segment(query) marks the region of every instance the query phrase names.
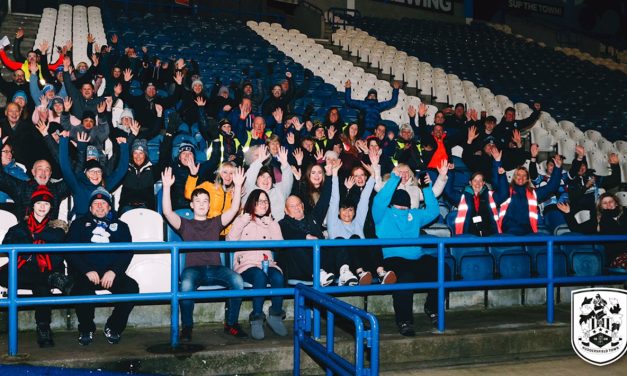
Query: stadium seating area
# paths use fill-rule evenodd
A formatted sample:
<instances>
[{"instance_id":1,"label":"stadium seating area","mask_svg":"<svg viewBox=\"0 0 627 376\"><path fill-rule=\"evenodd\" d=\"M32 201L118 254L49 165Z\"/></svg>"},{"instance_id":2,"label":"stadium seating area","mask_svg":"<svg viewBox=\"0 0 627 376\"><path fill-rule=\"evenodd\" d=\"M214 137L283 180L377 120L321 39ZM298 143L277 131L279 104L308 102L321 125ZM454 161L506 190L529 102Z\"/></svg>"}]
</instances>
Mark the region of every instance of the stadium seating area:
<instances>
[{"instance_id":1,"label":"stadium seating area","mask_svg":"<svg viewBox=\"0 0 627 376\"><path fill-rule=\"evenodd\" d=\"M408 19L390 21L382 19L360 18L356 26L382 41L449 73L458 75L462 81L470 80L478 87L489 87L493 92L507 94L513 102L530 103L534 101L543 102L545 110L557 119L574 121L583 131L590 129L601 131L611 141L623 139L627 125L623 107L627 100L627 77L623 72L612 70L556 52L523 39L499 32L483 24L455 25L434 21L414 22Z\"/></svg>"},{"instance_id":2,"label":"stadium seating area","mask_svg":"<svg viewBox=\"0 0 627 376\"><path fill-rule=\"evenodd\" d=\"M519 121L535 113L531 103L542 102L542 113L528 133L530 142L523 146L497 145L503 149L524 149L525 167L530 165L529 144L536 144L544 154L538 170L546 174L548 157L561 153L567 166L575 162L577 146L584 146L589 167L599 179L612 177L609 154L617 154L621 176L616 197L622 206L627 206L627 152L626 129L627 78L623 72L544 48L485 25L460 26L430 21L417 22L405 19L398 21L367 18L358 20L357 28L335 30L331 42L360 61L403 83L405 88L419 90L423 98L399 90L397 105L380 113L381 122L389 132L376 142L381 144L381 159L388 158L392 168L384 175L397 174L395 153L414 147L399 138L399 128L409 123L411 109L418 109L428 96L436 103L426 105L426 124L433 125L440 108L462 102L466 109L485 111L499 121L512 106ZM73 65L83 62L89 64L87 35L94 35L96 45L104 46L115 33L119 38L118 49L146 47L151 59L138 60L132 79L115 78L132 99L141 98L153 81L140 77L157 59L173 63L180 57L188 64L197 63L199 77L178 86L192 98L194 83L203 80L205 89L222 85L239 94L245 81L260 81L267 99L274 84L282 82L290 71L295 85L304 92L285 106L307 124L302 132L283 118L275 128L264 130L299 138L297 142L313 140L314 127L323 127L325 136L315 142L321 153L336 153L335 159L354 158L355 166L369 166L370 151L356 151L359 142L350 139L349 126L363 119L357 106L348 106L344 91L347 80L352 83L352 99L367 98L375 88L379 102L393 96L393 86L380 75L372 74L297 30L284 28L281 24L254 21L232 16L199 17L191 16L133 16L112 12L101 12L99 8L61 4L58 9L44 9L35 45L54 34L53 46L73 41ZM530 244L496 245L486 242L485 246L450 246L445 255L454 280L521 279L547 276L547 247ZM187 172L198 162L208 162L211 144L229 135L220 133L216 139L206 139L198 123L175 128L172 150L159 154L171 122L182 109L182 101L164 110L164 124L158 135L147 142L147 155L154 166L165 159ZM604 248L592 240L587 244L557 244L554 256L554 276L597 276L625 270L609 270ZM182 238L163 218L161 182L154 184L157 209L136 208L125 212L120 219L129 225L134 242L173 242ZM126 273L138 282L141 293L170 291L170 252L137 252ZM473 172L461 158L467 139L463 138L437 158L444 162L444 173L425 163L420 167L435 178L439 172L454 181L452 192L462 195ZM445 193L437 199L441 215L421 230L424 237L452 237L458 207L465 201L450 203ZM336 107L344 123L334 139L323 124L331 107ZM183 142L192 143L196 158L191 168L177 159ZM0 242L9 228L20 221L11 213L0 209ZM70 196L62 202L58 218L70 222L75 204ZM537 198L530 198L537 212L525 207L531 218L535 213L534 233L549 234L541 222L538 230ZM175 83L169 82L157 88L159 99L173 96ZM302 147L284 137L279 143L291 152ZM597 217L590 211L580 211L576 217L579 223ZM124 188L120 183L113 194L117 211ZM555 229L554 235L575 234L564 223ZM193 218L192 210L177 208L176 213L183 218ZM233 264L233 253L221 252L222 263ZM249 142L234 141L234 147L249 151ZM309 151L315 164L331 163ZM295 175L300 180L299 165L290 160ZM59 52L52 49L48 61L57 61ZM502 161L494 153L487 156L490 163ZM351 188L346 182L341 194L348 196ZM508 182L519 167L506 171ZM355 169L341 172L341 182ZM255 113L257 117L272 121L267 114ZM262 133L262 144L273 142ZM302 116L313 107L313 112L307 120ZM419 142L418 130L411 141ZM222 289L212 285L200 289ZM110 72L99 72L108 79ZM295 188L291 194L303 195ZM487 145L481 142L478 153ZM444 147L442 138L435 143ZM275 154L270 162L280 160Z\"/></svg>"}]
</instances>

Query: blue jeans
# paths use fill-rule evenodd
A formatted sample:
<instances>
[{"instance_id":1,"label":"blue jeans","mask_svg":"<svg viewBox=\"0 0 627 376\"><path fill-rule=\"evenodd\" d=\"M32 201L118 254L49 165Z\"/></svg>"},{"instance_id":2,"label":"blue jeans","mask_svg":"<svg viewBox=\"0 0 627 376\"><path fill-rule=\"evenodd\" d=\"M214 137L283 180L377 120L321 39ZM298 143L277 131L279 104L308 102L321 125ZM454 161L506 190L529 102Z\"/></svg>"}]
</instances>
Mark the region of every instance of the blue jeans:
<instances>
[{"instance_id":1,"label":"blue jeans","mask_svg":"<svg viewBox=\"0 0 627 376\"><path fill-rule=\"evenodd\" d=\"M181 274L181 283L180 292L191 292L196 290L199 286L214 285L218 285L223 286L229 289L238 290L243 290L243 282L242 278L239 274L224 266L198 266L186 267ZM180 300L181 319L183 327L193 327L193 318L194 300ZM229 326L238 322L239 314L242 298L230 298L228 301L228 308L226 322Z\"/></svg>"},{"instance_id":2,"label":"blue jeans","mask_svg":"<svg viewBox=\"0 0 627 376\"><path fill-rule=\"evenodd\" d=\"M277 269L273 267L268 267L268 275L265 274L262 269L256 267L252 267L242 272L241 275L244 281L250 283L254 289L261 289L266 288L268 283L273 288L280 288L284 287L284 278L282 273ZM250 316L250 320L262 319L265 317L263 311L263 304L266 297L252 297L253 306L253 310ZM271 296L271 302L272 304L269 310L270 315L283 315L282 305L283 301L283 296Z\"/></svg>"}]
</instances>

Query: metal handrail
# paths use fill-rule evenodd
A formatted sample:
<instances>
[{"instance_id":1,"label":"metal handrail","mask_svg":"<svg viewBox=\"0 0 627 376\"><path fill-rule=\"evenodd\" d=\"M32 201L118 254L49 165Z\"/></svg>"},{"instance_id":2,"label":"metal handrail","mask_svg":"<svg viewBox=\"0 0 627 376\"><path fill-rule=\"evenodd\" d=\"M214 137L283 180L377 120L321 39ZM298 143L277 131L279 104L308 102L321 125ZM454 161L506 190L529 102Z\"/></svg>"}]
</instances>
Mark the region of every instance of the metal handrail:
<instances>
[{"instance_id":1,"label":"metal handrail","mask_svg":"<svg viewBox=\"0 0 627 376\"><path fill-rule=\"evenodd\" d=\"M330 7L327 11L328 18L327 20L331 25L334 29L340 27L344 28L347 26L354 26L354 20L361 18L361 12L355 9L342 8L338 7ZM338 21L335 20L337 16Z\"/></svg>"},{"instance_id":2,"label":"metal handrail","mask_svg":"<svg viewBox=\"0 0 627 376\"><path fill-rule=\"evenodd\" d=\"M109 295L30 297L17 297L17 258L19 253L29 252L46 253L60 253L102 251L134 251L138 252L167 251L171 252L171 276L179 276L180 250L187 251L214 249L222 251L249 249L281 249L299 247L312 248L313 270L320 270L320 247L348 247L385 246L437 245L438 261L438 278L436 282L399 283L391 285L321 287L319 273L313 273L313 288L331 294L346 294L381 293L404 290L437 289L439 314L438 331L445 331L445 289L516 286L534 286L543 285L547 287L547 321L550 325L554 320L554 296L553 287L558 284L576 284L587 283L594 284L623 282L627 280L627 274L587 277L555 277L553 270L554 245L564 243L627 242L627 236L597 236L591 237L567 235L563 236L537 236L474 238L469 237L385 239L242 241L232 242L217 241L201 242L171 242L88 244L20 244L0 246L0 253L9 253L8 299L0 299L0 307L8 307L9 330L8 356L16 356L18 347L17 336L18 307L27 306L76 304L132 301L143 302L171 301L171 346L178 347L179 311L179 299L220 299L236 297L275 296L294 296L294 288L235 290L223 290L179 292L179 278L171 278L171 292ZM496 279L477 281L445 281L445 247L451 245L485 245L492 244L547 244L547 276L542 278ZM319 311L314 310L314 337L320 338Z\"/></svg>"},{"instance_id":3,"label":"metal handrail","mask_svg":"<svg viewBox=\"0 0 627 376\"><path fill-rule=\"evenodd\" d=\"M293 375L300 375L300 352L301 348L316 360L324 365L328 374L351 375L378 375L379 363L379 328L378 321L373 314L366 312L347 303L309 287L300 284L295 287L294 306L294 346ZM355 365L349 362L335 353L334 349L335 341L334 334L335 318L336 314L353 322L355 327ZM326 347L311 337L312 332L312 310L305 302L310 302L317 307L321 307L326 310L327 316ZM364 346L370 349L369 367L364 366L364 355L366 354ZM364 325L365 320L368 324L367 330ZM313 311L315 317L317 311Z\"/></svg>"}]
</instances>

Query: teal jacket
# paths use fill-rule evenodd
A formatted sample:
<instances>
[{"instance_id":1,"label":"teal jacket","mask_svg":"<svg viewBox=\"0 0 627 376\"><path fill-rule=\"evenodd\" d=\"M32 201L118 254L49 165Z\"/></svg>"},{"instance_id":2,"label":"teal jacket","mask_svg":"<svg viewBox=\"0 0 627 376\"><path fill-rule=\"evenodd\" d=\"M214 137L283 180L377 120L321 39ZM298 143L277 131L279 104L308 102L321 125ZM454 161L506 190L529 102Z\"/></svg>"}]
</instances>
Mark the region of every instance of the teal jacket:
<instances>
[{"instance_id":1,"label":"teal jacket","mask_svg":"<svg viewBox=\"0 0 627 376\"><path fill-rule=\"evenodd\" d=\"M400 181L400 179L396 174L392 173L390 179L374 198L372 209L372 213L378 238L408 238L419 237L421 228L430 223L439 215L439 206L430 186L423 189L423 193L426 206L426 209L414 209L402 210L389 206L394 192ZM419 246L407 246L403 247L386 247L382 249L384 258L399 257L412 260L416 260L426 254L433 253L436 251L425 251Z\"/></svg>"}]
</instances>

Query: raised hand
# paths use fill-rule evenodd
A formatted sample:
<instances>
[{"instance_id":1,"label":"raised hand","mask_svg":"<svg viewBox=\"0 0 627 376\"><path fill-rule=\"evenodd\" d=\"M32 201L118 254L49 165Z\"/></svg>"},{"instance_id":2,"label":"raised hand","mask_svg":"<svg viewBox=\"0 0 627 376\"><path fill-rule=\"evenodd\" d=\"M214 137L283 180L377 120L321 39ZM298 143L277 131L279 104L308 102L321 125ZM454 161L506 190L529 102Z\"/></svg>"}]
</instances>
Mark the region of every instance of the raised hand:
<instances>
[{"instance_id":1,"label":"raised hand","mask_svg":"<svg viewBox=\"0 0 627 376\"><path fill-rule=\"evenodd\" d=\"M131 123L130 128L131 132L134 136L138 136L139 133L141 128L140 124L137 120L133 120Z\"/></svg>"},{"instance_id":2,"label":"raised hand","mask_svg":"<svg viewBox=\"0 0 627 376\"><path fill-rule=\"evenodd\" d=\"M344 180L344 184L347 190L350 190L355 184L355 179L353 176L349 176Z\"/></svg>"},{"instance_id":3,"label":"raised hand","mask_svg":"<svg viewBox=\"0 0 627 376\"><path fill-rule=\"evenodd\" d=\"M123 72L123 77L125 82L130 82L134 75L133 74L130 68L126 68Z\"/></svg>"},{"instance_id":4,"label":"raised hand","mask_svg":"<svg viewBox=\"0 0 627 376\"><path fill-rule=\"evenodd\" d=\"M570 207L569 203L565 202L558 202L556 205L558 209L562 212L566 214L570 213Z\"/></svg>"},{"instance_id":5,"label":"raised hand","mask_svg":"<svg viewBox=\"0 0 627 376\"><path fill-rule=\"evenodd\" d=\"M262 145L259 146L257 152L257 160L262 162L271 156L270 155L270 154L267 146L262 144Z\"/></svg>"},{"instance_id":6,"label":"raised hand","mask_svg":"<svg viewBox=\"0 0 627 376\"><path fill-rule=\"evenodd\" d=\"M295 167L296 166L291 166L291 168L293 175L296 180L300 180L301 178L301 170Z\"/></svg>"},{"instance_id":7,"label":"raised hand","mask_svg":"<svg viewBox=\"0 0 627 376\"><path fill-rule=\"evenodd\" d=\"M164 187L170 187L174 184L175 180L175 177L172 172L172 168L170 167L166 167L162 173L161 176L162 183Z\"/></svg>"},{"instance_id":8,"label":"raised hand","mask_svg":"<svg viewBox=\"0 0 627 376\"><path fill-rule=\"evenodd\" d=\"M317 150L315 154L315 157L317 161L322 161L324 158L324 152L321 150Z\"/></svg>"},{"instance_id":9,"label":"raised hand","mask_svg":"<svg viewBox=\"0 0 627 376\"><path fill-rule=\"evenodd\" d=\"M395 80L392 85L394 89L400 89L401 85L401 83L399 81Z\"/></svg>"},{"instance_id":10,"label":"raised hand","mask_svg":"<svg viewBox=\"0 0 627 376\"><path fill-rule=\"evenodd\" d=\"M305 124L299 121L298 117L294 117L293 119L292 117L293 124L296 131L301 131L304 125Z\"/></svg>"},{"instance_id":11,"label":"raised hand","mask_svg":"<svg viewBox=\"0 0 627 376\"><path fill-rule=\"evenodd\" d=\"M99 62L99 57L97 53L93 53L91 57L91 58L93 65L94 66L98 66Z\"/></svg>"},{"instance_id":12,"label":"raised hand","mask_svg":"<svg viewBox=\"0 0 627 376\"><path fill-rule=\"evenodd\" d=\"M304 159L304 154L301 148L296 148L292 154L296 160L298 166L302 165L303 157Z\"/></svg>"},{"instance_id":13,"label":"raised hand","mask_svg":"<svg viewBox=\"0 0 627 376\"><path fill-rule=\"evenodd\" d=\"M49 102L48 98L44 95L40 96L40 105L45 109L47 109Z\"/></svg>"},{"instance_id":14,"label":"raised hand","mask_svg":"<svg viewBox=\"0 0 627 376\"><path fill-rule=\"evenodd\" d=\"M93 43L95 42L95 38L90 32L87 36L87 39L88 43Z\"/></svg>"},{"instance_id":15,"label":"raised hand","mask_svg":"<svg viewBox=\"0 0 627 376\"><path fill-rule=\"evenodd\" d=\"M77 135L77 141L79 142L88 143L90 140L90 136L86 133L88 132L78 132Z\"/></svg>"},{"instance_id":16,"label":"raised hand","mask_svg":"<svg viewBox=\"0 0 627 376\"><path fill-rule=\"evenodd\" d=\"M117 44L118 40L118 38L117 34L114 34L111 36L111 40L112 44Z\"/></svg>"},{"instance_id":17,"label":"raised hand","mask_svg":"<svg viewBox=\"0 0 627 376\"><path fill-rule=\"evenodd\" d=\"M97 106L97 110L100 115L106 111L106 101L101 101Z\"/></svg>"},{"instance_id":18,"label":"raised hand","mask_svg":"<svg viewBox=\"0 0 627 376\"><path fill-rule=\"evenodd\" d=\"M370 152L369 150L368 154L371 164L373 167L379 165L380 161L380 154L377 152Z\"/></svg>"},{"instance_id":19,"label":"raised hand","mask_svg":"<svg viewBox=\"0 0 627 376\"><path fill-rule=\"evenodd\" d=\"M416 108L414 106L410 105L407 111L410 118L414 118L416 115Z\"/></svg>"},{"instance_id":20,"label":"raised hand","mask_svg":"<svg viewBox=\"0 0 627 376\"><path fill-rule=\"evenodd\" d=\"M240 187L241 188L244 182L245 178L245 172L243 168L242 167L238 167L234 170L233 175L233 182L236 187Z\"/></svg>"},{"instance_id":21,"label":"raised hand","mask_svg":"<svg viewBox=\"0 0 627 376\"><path fill-rule=\"evenodd\" d=\"M327 136L329 140L333 139L335 136L337 132L335 126L330 126L327 131Z\"/></svg>"},{"instance_id":22,"label":"raised hand","mask_svg":"<svg viewBox=\"0 0 627 376\"><path fill-rule=\"evenodd\" d=\"M113 102L113 98L111 96L107 96L106 98L105 96L105 102L107 107L107 111L111 112Z\"/></svg>"},{"instance_id":23,"label":"raised hand","mask_svg":"<svg viewBox=\"0 0 627 376\"><path fill-rule=\"evenodd\" d=\"M206 105L206 101L204 97L200 96L198 96L194 101L198 107L204 107Z\"/></svg>"},{"instance_id":24,"label":"raised hand","mask_svg":"<svg viewBox=\"0 0 627 376\"><path fill-rule=\"evenodd\" d=\"M421 102L418 109L418 113L420 117L422 117L426 116L428 109L428 108L426 104Z\"/></svg>"},{"instance_id":25,"label":"raised hand","mask_svg":"<svg viewBox=\"0 0 627 376\"><path fill-rule=\"evenodd\" d=\"M191 176L197 176L199 171L200 164L195 164L193 160L193 159L189 158L186 166L188 167Z\"/></svg>"},{"instance_id":26,"label":"raised hand","mask_svg":"<svg viewBox=\"0 0 627 376\"><path fill-rule=\"evenodd\" d=\"M541 104L539 102L535 102L533 105L533 107L536 111L540 111L541 109Z\"/></svg>"},{"instance_id":27,"label":"raised hand","mask_svg":"<svg viewBox=\"0 0 627 376\"><path fill-rule=\"evenodd\" d=\"M345 88L351 88L351 81L349 80L348 79L345 83Z\"/></svg>"},{"instance_id":28,"label":"raised hand","mask_svg":"<svg viewBox=\"0 0 627 376\"><path fill-rule=\"evenodd\" d=\"M333 176L337 176L338 172L342 165L342 161L341 160L337 160L333 162L331 168L331 172ZM328 161L327 164L328 165L329 165ZM326 170L326 165L325 168Z\"/></svg>"},{"instance_id":29,"label":"raised hand","mask_svg":"<svg viewBox=\"0 0 627 376\"><path fill-rule=\"evenodd\" d=\"M118 137L117 136L116 141L119 145L124 144L128 141L127 140L125 137Z\"/></svg>"},{"instance_id":30,"label":"raised hand","mask_svg":"<svg viewBox=\"0 0 627 376\"><path fill-rule=\"evenodd\" d=\"M538 144L535 144L535 143L531 145L530 149L530 153L532 158L536 158L539 152L539 148Z\"/></svg>"},{"instance_id":31,"label":"raised hand","mask_svg":"<svg viewBox=\"0 0 627 376\"><path fill-rule=\"evenodd\" d=\"M553 158L554 163L556 168L561 168L563 162L562 157L558 154L556 154Z\"/></svg>"},{"instance_id":32,"label":"raised hand","mask_svg":"<svg viewBox=\"0 0 627 376\"><path fill-rule=\"evenodd\" d=\"M375 176L375 171L374 166L376 165L372 164L367 164L362 161L361 162L362 166L364 167L369 174L371 176Z\"/></svg>"},{"instance_id":33,"label":"raised hand","mask_svg":"<svg viewBox=\"0 0 627 376\"><path fill-rule=\"evenodd\" d=\"M39 50L40 50L42 54L46 54L49 47L49 42L46 40L44 40L39 46Z\"/></svg>"},{"instance_id":34,"label":"raised hand","mask_svg":"<svg viewBox=\"0 0 627 376\"><path fill-rule=\"evenodd\" d=\"M288 158L288 151L285 147L281 146L278 153L278 158L282 166L283 165L284 166L289 165Z\"/></svg>"},{"instance_id":35,"label":"raised hand","mask_svg":"<svg viewBox=\"0 0 627 376\"><path fill-rule=\"evenodd\" d=\"M290 132L289 132L286 137L288 144L293 145L295 144L295 137L294 133Z\"/></svg>"},{"instance_id":36,"label":"raised hand","mask_svg":"<svg viewBox=\"0 0 627 376\"><path fill-rule=\"evenodd\" d=\"M522 145L522 138L519 130L513 130L512 135L511 141L515 144L516 144L519 149Z\"/></svg>"},{"instance_id":37,"label":"raised hand","mask_svg":"<svg viewBox=\"0 0 627 376\"><path fill-rule=\"evenodd\" d=\"M279 107L277 108L276 108L274 112L272 112L273 117L275 120L277 124L281 124L283 119L283 110Z\"/></svg>"},{"instance_id":38,"label":"raised hand","mask_svg":"<svg viewBox=\"0 0 627 376\"><path fill-rule=\"evenodd\" d=\"M163 106L159 104L155 104L155 110L158 118L162 117L163 111Z\"/></svg>"},{"instance_id":39,"label":"raised hand","mask_svg":"<svg viewBox=\"0 0 627 376\"><path fill-rule=\"evenodd\" d=\"M18 39L20 39L24 37L24 31L22 27L19 27L16 32L15 34L15 38Z\"/></svg>"},{"instance_id":40,"label":"raised hand","mask_svg":"<svg viewBox=\"0 0 627 376\"><path fill-rule=\"evenodd\" d=\"M610 153L608 157L608 163L614 165L619 164L619 158L617 154L615 153Z\"/></svg>"},{"instance_id":41,"label":"raised hand","mask_svg":"<svg viewBox=\"0 0 627 376\"><path fill-rule=\"evenodd\" d=\"M467 144L472 144L472 143L478 136L478 131L476 126L472 126L468 128Z\"/></svg>"},{"instance_id":42,"label":"raised hand","mask_svg":"<svg viewBox=\"0 0 627 376\"><path fill-rule=\"evenodd\" d=\"M447 160L442 160L440 164L437 168L438 173L442 176L447 175L449 169L448 162Z\"/></svg>"},{"instance_id":43,"label":"raised hand","mask_svg":"<svg viewBox=\"0 0 627 376\"><path fill-rule=\"evenodd\" d=\"M47 136L48 134L49 125L43 120L40 119L37 124L36 127L43 137Z\"/></svg>"},{"instance_id":44,"label":"raised hand","mask_svg":"<svg viewBox=\"0 0 627 376\"><path fill-rule=\"evenodd\" d=\"M575 151L577 155L580 160L584 157L586 152L584 147L581 145L577 145L575 149Z\"/></svg>"},{"instance_id":45,"label":"raised hand","mask_svg":"<svg viewBox=\"0 0 627 376\"><path fill-rule=\"evenodd\" d=\"M177 71L174 76L174 80L178 85L182 85L183 80L183 76L184 76L182 72L181 71Z\"/></svg>"},{"instance_id":46,"label":"raised hand","mask_svg":"<svg viewBox=\"0 0 627 376\"><path fill-rule=\"evenodd\" d=\"M69 112L72 107L73 103L71 97L65 97L64 100L64 108L65 112Z\"/></svg>"}]
</instances>

